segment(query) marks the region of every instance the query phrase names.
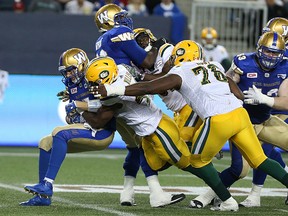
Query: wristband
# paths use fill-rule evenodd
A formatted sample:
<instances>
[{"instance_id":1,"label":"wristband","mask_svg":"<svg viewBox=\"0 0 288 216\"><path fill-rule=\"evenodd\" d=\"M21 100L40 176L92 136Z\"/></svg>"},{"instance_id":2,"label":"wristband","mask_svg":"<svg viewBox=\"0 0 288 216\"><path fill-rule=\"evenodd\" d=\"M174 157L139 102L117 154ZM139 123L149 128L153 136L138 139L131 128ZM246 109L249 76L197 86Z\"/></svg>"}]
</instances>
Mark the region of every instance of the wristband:
<instances>
[{"instance_id":1,"label":"wristband","mask_svg":"<svg viewBox=\"0 0 288 216\"><path fill-rule=\"evenodd\" d=\"M108 84L104 84L107 94L107 96L125 95L125 86L112 86Z\"/></svg>"},{"instance_id":2,"label":"wristband","mask_svg":"<svg viewBox=\"0 0 288 216\"><path fill-rule=\"evenodd\" d=\"M275 101L274 97L265 96L263 102L265 104L270 107L274 107L273 106L275 102Z\"/></svg>"}]
</instances>

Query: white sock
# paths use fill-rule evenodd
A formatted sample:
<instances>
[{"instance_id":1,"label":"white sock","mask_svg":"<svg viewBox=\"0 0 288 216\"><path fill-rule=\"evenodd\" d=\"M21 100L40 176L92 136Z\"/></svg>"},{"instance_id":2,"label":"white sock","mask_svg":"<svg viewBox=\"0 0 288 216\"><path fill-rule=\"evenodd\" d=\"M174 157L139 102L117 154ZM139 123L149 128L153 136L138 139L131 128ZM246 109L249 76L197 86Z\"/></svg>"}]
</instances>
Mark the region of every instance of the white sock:
<instances>
[{"instance_id":1,"label":"white sock","mask_svg":"<svg viewBox=\"0 0 288 216\"><path fill-rule=\"evenodd\" d=\"M131 176L124 176L124 183L123 187L124 189L127 188L133 188L135 181L135 177Z\"/></svg>"},{"instance_id":2,"label":"white sock","mask_svg":"<svg viewBox=\"0 0 288 216\"><path fill-rule=\"evenodd\" d=\"M54 180L46 177L45 176L44 181L46 181L52 184L54 183Z\"/></svg>"},{"instance_id":3,"label":"white sock","mask_svg":"<svg viewBox=\"0 0 288 216\"><path fill-rule=\"evenodd\" d=\"M159 182L158 177L157 175L153 175L146 178L149 188L150 192L151 193L160 193L158 194L165 192L162 189L162 188Z\"/></svg>"},{"instance_id":4,"label":"white sock","mask_svg":"<svg viewBox=\"0 0 288 216\"><path fill-rule=\"evenodd\" d=\"M256 196L260 196L261 190L263 186L264 185L257 185L252 183L252 187L249 195Z\"/></svg>"}]
</instances>

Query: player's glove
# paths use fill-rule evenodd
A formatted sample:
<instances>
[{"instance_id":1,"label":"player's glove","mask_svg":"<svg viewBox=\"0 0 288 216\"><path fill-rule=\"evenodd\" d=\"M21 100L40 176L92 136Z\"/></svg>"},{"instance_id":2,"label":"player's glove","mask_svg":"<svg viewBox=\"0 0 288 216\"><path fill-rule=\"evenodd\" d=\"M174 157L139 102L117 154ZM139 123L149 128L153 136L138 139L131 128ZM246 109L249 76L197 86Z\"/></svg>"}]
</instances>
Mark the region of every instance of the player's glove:
<instances>
[{"instance_id":1,"label":"player's glove","mask_svg":"<svg viewBox=\"0 0 288 216\"><path fill-rule=\"evenodd\" d=\"M64 102L68 101L69 99L69 92L66 90L64 90L57 93L57 95L58 99Z\"/></svg>"},{"instance_id":2,"label":"player's glove","mask_svg":"<svg viewBox=\"0 0 288 216\"><path fill-rule=\"evenodd\" d=\"M168 40L165 38L160 38L151 44L153 45L151 46L155 47L159 50L160 47L166 43L168 43Z\"/></svg>"},{"instance_id":3,"label":"player's glove","mask_svg":"<svg viewBox=\"0 0 288 216\"><path fill-rule=\"evenodd\" d=\"M100 80L96 82L89 82L89 92L93 95L95 99L100 99L101 95L98 93L98 89L99 85L102 81L103 80Z\"/></svg>"},{"instance_id":4,"label":"player's glove","mask_svg":"<svg viewBox=\"0 0 288 216\"><path fill-rule=\"evenodd\" d=\"M253 85L253 88L249 88L249 90L247 91L243 91L244 97L244 103L247 104L253 105L264 104L270 107L273 107L274 103L274 98L272 97L270 97L260 92L262 91Z\"/></svg>"}]
</instances>

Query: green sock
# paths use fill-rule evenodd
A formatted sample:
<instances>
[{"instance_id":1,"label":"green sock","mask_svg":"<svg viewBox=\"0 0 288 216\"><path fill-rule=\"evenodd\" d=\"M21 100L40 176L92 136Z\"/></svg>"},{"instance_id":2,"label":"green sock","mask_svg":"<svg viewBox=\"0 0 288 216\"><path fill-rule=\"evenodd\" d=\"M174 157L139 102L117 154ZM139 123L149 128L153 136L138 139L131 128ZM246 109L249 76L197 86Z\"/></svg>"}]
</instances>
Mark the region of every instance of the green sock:
<instances>
[{"instance_id":1,"label":"green sock","mask_svg":"<svg viewBox=\"0 0 288 216\"><path fill-rule=\"evenodd\" d=\"M219 198L223 201L224 201L231 197L231 195L227 188L224 185L218 175L217 171L212 164L213 163L209 163L209 164L201 168L194 168L191 166L188 167L184 169L183 170L187 171L195 175L205 181L206 184L212 188Z\"/></svg>"},{"instance_id":2,"label":"green sock","mask_svg":"<svg viewBox=\"0 0 288 216\"><path fill-rule=\"evenodd\" d=\"M271 159L268 158L258 166L258 170L259 169L263 171L274 178L279 181L287 187L288 187L288 174L279 163Z\"/></svg>"}]
</instances>

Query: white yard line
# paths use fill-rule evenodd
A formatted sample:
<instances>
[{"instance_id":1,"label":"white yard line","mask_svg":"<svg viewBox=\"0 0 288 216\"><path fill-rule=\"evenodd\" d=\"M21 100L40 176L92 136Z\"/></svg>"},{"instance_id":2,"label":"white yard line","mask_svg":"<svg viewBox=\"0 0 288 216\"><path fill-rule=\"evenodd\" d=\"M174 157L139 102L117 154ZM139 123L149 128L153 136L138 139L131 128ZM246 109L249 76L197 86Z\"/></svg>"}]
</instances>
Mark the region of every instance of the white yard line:
<instances>
[{"instance_id":1,"label":"white yard line","mask_svg":"<svg viewBox=\"0 0 288 216\"><path fill-rule=\"evenodd\" d=\"M122 191L123 187L122 185L79 185L57 184L53 184L53 191L57 193L57 192L78 193L118 193L118 194ZM190 186L192 187L182 186L162 186L163 190L170 193L183 193L187 195L198 195L204 193L209 187L196 187ZM261 192L261 196L271 196L286 197L287 193L287 189L279 188L262 188ZM230 191L233 196L247 196L251 189L242 187L230 187ZM149 194L149 186L134 186L135 193L140 194ZM30 183L24 183L23 185L33 185ZM0 186L1 188L1 183Z\"/></svg>"},{"instance_id":2,"label":"white yard line","mask_svg":"<svg viewBox=\"0 0 288 216\"><path fill-rule=\"evenodd\" d=\"M54 192L66 192L73 193L78 192L85 193L120 193L123 187L118 185L66 185L54 184ZM52 200L70 205L76 206L87 209L92 209L98 211L105 212L113 214L120 216L138 216L135 214L119 211L111 208L106 208L95 205L89 204L80 204L67 199L62 198L54 195ZM162 190L172 193L184 193L187 195L198 195L205 192L207 189L207 187L171 187L165 186ZM287 193L287 190L282 188L263 188L261 192L261 196L275 196L286 197ZM230 188L230 191L233 196L247 196L251 188L240 188ZM8 189L24 193L24 189L22 188L7 184L0 183L0 188ZM146 186L135 186L135 193L148 194L150 189ZM284 212L288 212L288 210L282 209L272 209L275 211Z\"/></svg>"}]
</instances>

